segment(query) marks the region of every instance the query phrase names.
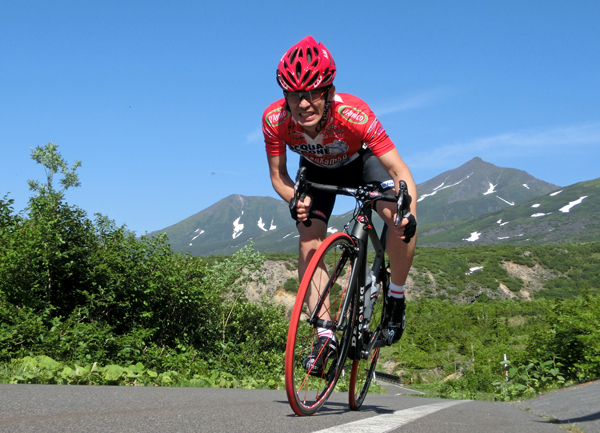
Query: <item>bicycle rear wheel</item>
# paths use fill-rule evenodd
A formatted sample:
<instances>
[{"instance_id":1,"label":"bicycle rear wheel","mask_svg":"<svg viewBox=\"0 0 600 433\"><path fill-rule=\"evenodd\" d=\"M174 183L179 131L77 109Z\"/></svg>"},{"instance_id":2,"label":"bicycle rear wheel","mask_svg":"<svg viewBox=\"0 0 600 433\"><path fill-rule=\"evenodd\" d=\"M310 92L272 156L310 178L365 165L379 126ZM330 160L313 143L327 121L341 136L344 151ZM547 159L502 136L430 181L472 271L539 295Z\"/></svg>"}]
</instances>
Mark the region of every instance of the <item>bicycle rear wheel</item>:
<instances>
[{"instance_id":1,"label":"bicycle rear wheel","mask_svg":"<svg viewBox=\"0 0 600 433\"><path fill-rule=\"evenodd\" d=\"M291 316L286 348L285 367L286 392L290 406L298 416L312 415L320 409L332 392L343 368L351 336L351 321L352 272L355 257L354 243L348 235L337 232L323 242L311 260L306 270L299 289ZM304 369L303 362L311 353L313 343L318 339L316 325L307 323L307 318L313 313L306 310L304 301L310 292L319 294L323 301L317 317L331 319L327 325L322 323L318 326L329 328L333 331L338 344L338 351L328 358L321 373Z\"/></svg>"},{"instance_id":2,"label":"bicycle rear wheel","mask_svg":"<svg viewBox=\"0 0 600 433\"><path fill-rule=\"evenodd\" d=\"M375 370L379 355L380 350L378 347L371 350L366 359L360 358L360 354L356 354L357 359L352 362L352 366L349 387L349 406L351 410L359 410L363 403L373 379L375 379ZM385 296L383 287L387 284L388 278L386 271L381 271L382 278L379 279L381 286L374 302L368 329L363 332L363 344L366 346L373 338L381 338L377 328L383 322L384 308L384 296Z\"/></svg>"}]
</instances>

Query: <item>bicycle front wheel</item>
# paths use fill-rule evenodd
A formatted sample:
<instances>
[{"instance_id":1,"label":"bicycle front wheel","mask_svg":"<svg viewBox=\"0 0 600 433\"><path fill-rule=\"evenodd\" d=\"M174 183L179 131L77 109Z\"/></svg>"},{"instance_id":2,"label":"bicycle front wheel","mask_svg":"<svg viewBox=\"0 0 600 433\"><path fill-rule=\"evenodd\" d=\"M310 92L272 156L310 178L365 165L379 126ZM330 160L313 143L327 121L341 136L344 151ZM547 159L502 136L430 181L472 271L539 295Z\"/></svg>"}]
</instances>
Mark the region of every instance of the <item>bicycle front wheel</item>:
<instances>
[{"instance_id":1,"label":"bicycle front wheel","mask_svg":"<svg viewBox=\"0 0 600 433\"><path fill-rule=\"evenodd\" d=\"M285 368L286 391L289 403L294 412L300 416L312 415L320 409L332 392L343 368L351 337L351 312L352 281L355 253L353 240L347 234L335 233L323 242L311 260L302 279L291 316L286 347ZM317 327L328 328L333 331L338 346L337 352L331 351L322 368L318 373L313 367L305 369L302 362L311 354L313 346L318 339ZM321 299L316 316L325 322L309 324L306 319L310 318L313 312L308 311L305 302L309 299Z\"/></svg>"},{"instance_id":2,"label":"bicycle front wheel","mask_svg":"<svg viewBox=\"0 0 600 433\"><path fill-rule=\"evenodd\" d=\"M359 410L362 405L370 387L372 382L375 378L375 370L379 355L380 350L378 347L372 349L364 360L358 352L352 366L349 387L349 406L351 410ZM380 289L374 301L370 321L367 329L363 331L363 344L367 345L371 339L380 338L377 327L383 322L384 306L384 290ZM387 282L387 274L382 271L384 281L379 281L383 287Z\"/></svg>"}]
</instances>

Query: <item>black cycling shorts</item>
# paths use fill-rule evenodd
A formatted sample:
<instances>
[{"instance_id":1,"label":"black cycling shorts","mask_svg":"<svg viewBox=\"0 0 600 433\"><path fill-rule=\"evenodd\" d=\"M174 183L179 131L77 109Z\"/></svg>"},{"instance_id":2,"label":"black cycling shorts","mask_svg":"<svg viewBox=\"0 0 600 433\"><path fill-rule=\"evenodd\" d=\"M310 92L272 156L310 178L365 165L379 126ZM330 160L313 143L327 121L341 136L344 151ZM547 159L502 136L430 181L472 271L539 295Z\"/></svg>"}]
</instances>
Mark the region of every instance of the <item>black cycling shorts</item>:
<instances>
[{"instance_id":1,"label":"black cycling shorts","mask_svg":"<svg viewBox=\"0 0 600 433\"><path fill-rule=\"evenodd\" d=\"M390 176L378 159L369 149L366 149L353 161L339 168L324 168L316 165L304 158L300 158L300 167L306 167L306 179L313 182L317 183L354 188L368 184L375 184L381 192L394 188L394 183ZM309 212L309 219L318 219L323 221L327 224L334 207L336 194L326 192L312 189L308 189L307 193L312 199L311 206Z\"/></svg>"}]
</instances>

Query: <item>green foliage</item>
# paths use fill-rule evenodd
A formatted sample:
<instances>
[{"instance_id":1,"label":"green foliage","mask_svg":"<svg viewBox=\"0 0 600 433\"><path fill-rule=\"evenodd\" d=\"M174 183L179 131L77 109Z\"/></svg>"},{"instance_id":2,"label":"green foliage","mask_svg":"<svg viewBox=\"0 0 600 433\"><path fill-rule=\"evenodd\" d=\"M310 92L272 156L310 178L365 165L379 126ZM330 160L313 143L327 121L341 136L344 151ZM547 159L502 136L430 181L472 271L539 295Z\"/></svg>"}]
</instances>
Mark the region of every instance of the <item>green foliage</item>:
<instances>
[{"instance_id":1,"label":"green foliage","mask_svg":"<svg viewBox=\"0 0 600 433\"><path fill-rule=\"evenodd\" d=\"M545 291L541 292L540 295L552 299L563 299L570 298L579 294L585 289L597 294L600 288L600 243L588 243L580 245L565 245L546 247L537 247L531 248L534 260L544 267L560 273L560 277L547 282Z\"/></svg>"},{"instance_id":2,"label":"green foliage","mask_svg":"<svg viewBox=\"0 0 600 433\"><path fill-rule=\"evenodd\" d=\"M498 377L491 373L476 373L472 371L468 371L458 378L453 378L437 383L435 387L435 391L440 397L452 399L462 399L489 400L495 389L493 385Z\"/></svg>"},{"instance_id":3,"label":"green foliage","mask_svg":"<svg viewBox=\"0 0 600 433\"><path fill-rule=\"evenodd\" d=\"M524 249L511 246L502 247L482 247L460 248L422 248L417 250L413 264L416 270L416 284L425 290L431 291L434 287L438 294L444 294L454 296L472 296L482 289L497 290L501 283L514 292L518 292L523 286L522 281L509 275L505 268L501 266L504 261L511 260L533 266L532 262L524 254ZM425 275L430 272L436 282ZM472 271L475 267L478 270Z\"/></svg>"},{"instance_id":4,"label":"green foliage","mask_svg":"<svg viewBox=\"0 0 600 433\"><path fill-rule=\"evenodd\" d=\"M284 284L283 288L287 291L293 293L297 293L299 288L300 283L298 278L289 278Z\"/></svg>"},{"instance_id":5,"label":"green foliage","mask_svg":"<svg viewBox=\"0 0 600 433\"><path fill-rule=\"evenodd\" d=\"M418 290L428 297L444 295L454 300L471 301L485 293L485 299L498 292L498 287L502 284L515 294L525 287L524 281L509 274L505 265L509 263L520 265L524 270L541 269L547 275L539 284L545 289L532 294L537 297L544 297L550 299L563 299L575 297L586 287L594 294L600 293L600 243L590 243L581 245L527 246L516 246L512 245L500 246L448 248L417 248L411 275Z\"/></svg>"},{"instance_id":6,"label":"green foliage","mask_svg":"<svg viewBox=\"0 0 600 433\"><path fill-rule=\"evenodd\" d=\"M46 174L46 178L47 182L44 184L31 180L28 181L30 190L37 192L39 195L54 196L58 198L62 198L65 191L72 187L76 187L80 186L79 178L75 171L81 166L81 162L76 161L70 170L67 163L57 150L59 147L51 142L43 147L38 146L36 149L31 149L31 158L36 162L44 167ZM64 176L58 181L62 187L61 191L56 191L53 184L54 176L59 172Z\"/></svg>"},{"instance_id":7,"label":"green foliage","mask_svg":"<svg viewBox=\"0 0 600 433\"><path fill-rule=\"evenodd\" d=\"M557 301L553 304L546 318L547 327L532 335L527 349L530 356L545 360L559 358L563 365L562 372L567 379L583 381L595 379L600 377L600 296L593 297L588 293L584 293L584 295L573 299Z\"/></svg>"},{"instance_id":8,"label":"green foliage","mask_svg":"<svg viewBox=\"0 0 600 433\"><path fill-rule=\"evenodd\" d=\"M502 400L507 401L525 397L534 397L540 392L561 386L565 383L565 379L560 373L560 368L564 365L555 359L544 361L537 360L532 360L527 364L518 365L509 369L508 381L497 381L492 384L497 388L497 393ZM511 361L502 361L502 364L511 365Z\"/></svg>"},{"instance_id":9,"label":"green foliage","mask_svg":"<svg viewBox=\"0 0 600 433\"><path fill-rule=\"evenodd\" d=\"M200 374L189 374L172 370L165 371L161 373L145 367L141 362L124 366L113 364L103 366L95 362L83 365L62 363L43 355L34 357L25 357L0 366L0 383L46 384L112 385L137 386L165 386L262 389L282 389L282 380L247 377L240 378L235 375L215 370L206 370Z\"/></svg>"},{"instance_id":10,"label":"green foliage","mask_svg":"<svg viewBox=\"0 0 600 433\"><path fill-rule=\"evenodd\" d=\"M517 301L490 301L486 303L456 304L448 301L420 299L407 303L407 329L399 344L383 350L381 364L396 362L395 372L403 377L405 382L412 381L419 388L436 395L448 398L497 399L507 400L530 397L547 390L577 382L593 380L600 376L600 297L585 293L580 296L566 300L549 301L542 298L531 302ZM505 380L505 363L510 367L509 382ZM510 361L500 361L507 355Z\"/></svg>"},{"instance_id":11,"label":"green foliage","mask_svg":"<svg viewBox=\"0 0 600 433\"><path fill-rule=\"evenodd\" d=\"M298 254L297 253L293 253L271 252L267 252L265 253L264 254L266 259L269 260L291 261L297 262L298 258Z\"/></svg>"},{"instance_id":12,"label":"green foliage","mask_svg":"<svg viewBox=\"0 0 600 433\"><path fill-rule=\"evenodd\" d=\"M77 161L71 170L51 142L47 147L32 150L32 158L46 169L46 183L30 182L33 194L24 215L14 215L11 201L5 196L0 202L0 362L5 367L0 380L24 383L67 383L170 384L275 387L282 386L283 356L287 326L283 310L267 302L251 303L246 299L244 289L246 285L259 279L259 270L265 258L248 247L231 256L208 263L200 258L173 253L165 236L138 238L124 227L117 227L113 221L101 215L90 221L84 211L63 201L66 190L79 185L76 169L81 165ZM53 185L56 175L62 175L59 192Z\"/></svg>"}]
</instances>

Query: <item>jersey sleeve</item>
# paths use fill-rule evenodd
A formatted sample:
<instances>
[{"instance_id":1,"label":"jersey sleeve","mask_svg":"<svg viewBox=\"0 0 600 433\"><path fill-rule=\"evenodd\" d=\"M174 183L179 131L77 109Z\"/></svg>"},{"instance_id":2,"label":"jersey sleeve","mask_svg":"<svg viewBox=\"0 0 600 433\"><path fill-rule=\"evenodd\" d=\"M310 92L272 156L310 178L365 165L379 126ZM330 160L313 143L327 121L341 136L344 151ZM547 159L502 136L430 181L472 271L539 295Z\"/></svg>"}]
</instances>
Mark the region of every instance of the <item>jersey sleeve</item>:
<instances>
[{"instance_id":1,"label":"jersey sleeve","mask_svg":"<svg viewBox=\"0 0 600 433\"><path fill-rule=\"evenodd\" d=\"M378 157L386 153L395 148L394 144L387 134L385 130L378 119L376 117L368 129L365 139L365 142L372 151L374 155Z\"/></svg>"},{"instance_id":2,"label":"jersey sleeve","mask_svg":"<svg viewBox=\"0 0 600 433\"><path fill-rule=\"evenodd\" d=\"M282 103L283 99L270 105L264 112L262 120L262 128L264 137L266 153L272 156L279 156L285 154L286 150L286 144L282 138L281 130L284 129L284 125L289 119L291 114L286 110Z\"/></svg>"},{"instance_id":3,"label":"jersey sleeve","mask_svg":"<svg viewBox=\"0 0 600 433\"><path fill-rule=\"evenodd\" d=\"M345 102L337 107L338 114L347 121L347 125L353 129L356 135L370 148L374 155L378 157L386 153L396 147L387 134L381 123L367 104L359 98L352 95L345 94L342 99Z\"/></svg>"}]
</instances>

